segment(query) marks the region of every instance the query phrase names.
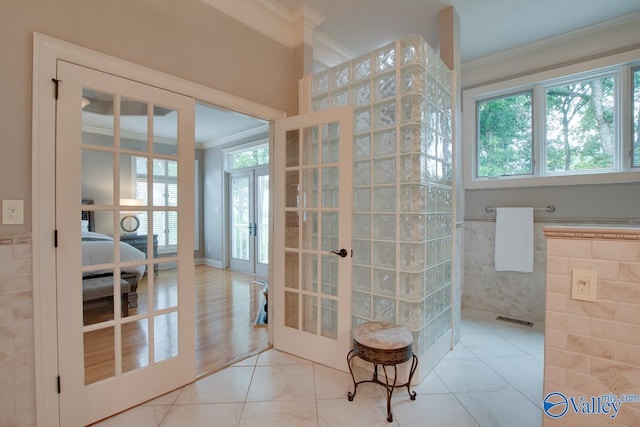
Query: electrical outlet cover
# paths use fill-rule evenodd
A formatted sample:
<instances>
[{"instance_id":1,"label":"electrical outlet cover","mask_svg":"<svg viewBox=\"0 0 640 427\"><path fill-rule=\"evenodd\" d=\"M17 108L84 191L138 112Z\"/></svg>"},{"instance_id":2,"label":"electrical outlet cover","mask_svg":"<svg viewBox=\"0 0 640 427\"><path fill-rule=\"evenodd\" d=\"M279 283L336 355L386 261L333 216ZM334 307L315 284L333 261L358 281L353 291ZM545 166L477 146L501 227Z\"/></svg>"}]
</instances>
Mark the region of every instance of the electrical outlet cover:
<instances>
[{"instance_id":1,"label":"electrical outlet cover","mask_svg":"<svg viewBox=\"0 0 640 427\"><path fill-rule=\"evenodd\" d=\"M571 298L573 299L596 302L597 292L597 273L595 270L577 269L572 269L572 278L571 282L572 286L571 293Z\"/></svg>"},{"instance_id":2,"label":"electrical outlet cover","mask_svg":"<svg viewBox=\"0 0 640 427\"><path fill-rule=\"evenodd\" d=\"M24 224L24 204L23 200L2 200L2 224Z\"/></svg>"}]
</instances>

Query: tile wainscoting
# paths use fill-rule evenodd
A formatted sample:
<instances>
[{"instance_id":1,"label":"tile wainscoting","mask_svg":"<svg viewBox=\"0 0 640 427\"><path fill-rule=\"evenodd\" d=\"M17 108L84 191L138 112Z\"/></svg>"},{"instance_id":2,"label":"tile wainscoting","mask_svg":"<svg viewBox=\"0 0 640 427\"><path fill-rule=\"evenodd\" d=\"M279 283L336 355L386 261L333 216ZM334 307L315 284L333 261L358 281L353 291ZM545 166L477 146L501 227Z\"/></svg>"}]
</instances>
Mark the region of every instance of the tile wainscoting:
<instances>
[{"instance_id":1,"label":"tile wainscoting","mask_svg":"<svg viewBox=\"0 0 640 427\"><path fill-rule=\"evenodd\" d=\"M544 395L554 392L591 401L592 397L606 395L640 395L640 228L544 227L544 233L547 239L547 291L545 345L545 374ZM640 402L624 402L614 419L610 414L584 414L567 407L567 413L556 419L544 416L544 427L569 426L640 426ZM597 271L597 294L595 302L571 299L571 284L572 270L577 268Z\"/></svg>"},{"instance_id":2,"label":"tile wainscoting","mask_svg":"<svg viewBox=\"0 0 640 427\"><path fill-rule=\"evenodd\" d=\"M32 245L30 236L20 236L20 237L0 239L0 426L34 426L36 422L35 417L35 378L33 314Z\"/></svg>"},{"instance_id":3,"label":"tile wainscoting","mask_svg":"<svg viewBox=\"0 0 640 427\"><path fill-rule=\"evenodd\" d=\"M534 223L534 273L502 272L496 272L494 267L495 221L479 220L465 220L464 225L464 265L462 307L484 310L497 313L524 320L543 321L545 314L545 243L542 227L546 224Z\"/></svg>"}]
</instances>

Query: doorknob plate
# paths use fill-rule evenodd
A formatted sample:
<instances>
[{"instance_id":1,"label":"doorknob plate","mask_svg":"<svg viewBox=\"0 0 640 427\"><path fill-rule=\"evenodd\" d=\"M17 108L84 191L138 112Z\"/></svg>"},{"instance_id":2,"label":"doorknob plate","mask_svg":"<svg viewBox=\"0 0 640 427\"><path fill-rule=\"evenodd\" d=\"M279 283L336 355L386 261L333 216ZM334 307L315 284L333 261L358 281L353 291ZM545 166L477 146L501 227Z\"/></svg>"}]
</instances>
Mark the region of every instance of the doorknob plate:
<instances>
[{"instance_id":1,"label":"doorknob plate","mask_svg":"<svg viewBox=\"0 0 640 427\"><path fill-rule=\"evenodd\" d=\"M346 249L343 248L339 250L330 251L330 253L337 255L344 258L345 257L346 257L348 253Z\"/></svg>"}]
</instances>

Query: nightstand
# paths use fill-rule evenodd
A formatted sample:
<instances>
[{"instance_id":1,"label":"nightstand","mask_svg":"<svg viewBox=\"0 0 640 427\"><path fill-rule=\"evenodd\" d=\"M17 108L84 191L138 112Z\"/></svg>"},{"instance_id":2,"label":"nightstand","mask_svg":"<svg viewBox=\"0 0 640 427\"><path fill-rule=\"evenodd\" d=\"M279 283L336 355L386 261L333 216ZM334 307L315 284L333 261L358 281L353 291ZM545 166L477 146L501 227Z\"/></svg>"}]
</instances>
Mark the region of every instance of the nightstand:
<instances>
[{"instance_id":1,"label":"nightstand","mask_svg":"<svg viewBox=\"0 0 640 427\"><path fill-rule=\"evenodd\" d=\"M129 234L121 234L120 237L120 241L128 244L134 247L147 255L148 259L147 235ZM158 235L154 233L153 238L153 255L156 259L158 255ZM158 275L158 264L154 264L154 273Z\"/></svg>"}]
</instances>

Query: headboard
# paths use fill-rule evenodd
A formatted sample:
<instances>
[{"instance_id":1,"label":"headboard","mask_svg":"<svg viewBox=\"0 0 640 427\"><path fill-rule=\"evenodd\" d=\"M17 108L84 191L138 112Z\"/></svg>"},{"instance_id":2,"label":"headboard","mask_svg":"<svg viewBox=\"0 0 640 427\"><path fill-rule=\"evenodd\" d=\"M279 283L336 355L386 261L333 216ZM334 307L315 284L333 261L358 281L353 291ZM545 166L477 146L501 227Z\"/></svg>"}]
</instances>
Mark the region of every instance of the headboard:
<instances>
[{"instance_id":1,"label":"headboard","mask_svg":"<svg viewBox=\"0 0 640 427\"><path fill-rule=\"evenodd\" d=\"M81 211L81 220L87 220L88 222L88 230L91 231L95 231L95 212L91 210L86 210ZM82 199L82 205L93 205L94 202L93 199Z\"/></svg>"}]
</instances>

